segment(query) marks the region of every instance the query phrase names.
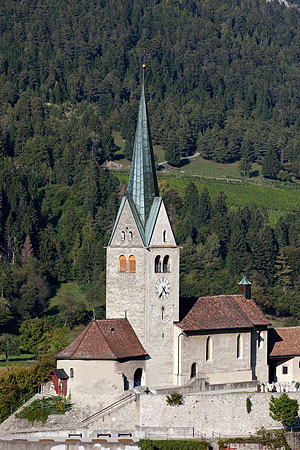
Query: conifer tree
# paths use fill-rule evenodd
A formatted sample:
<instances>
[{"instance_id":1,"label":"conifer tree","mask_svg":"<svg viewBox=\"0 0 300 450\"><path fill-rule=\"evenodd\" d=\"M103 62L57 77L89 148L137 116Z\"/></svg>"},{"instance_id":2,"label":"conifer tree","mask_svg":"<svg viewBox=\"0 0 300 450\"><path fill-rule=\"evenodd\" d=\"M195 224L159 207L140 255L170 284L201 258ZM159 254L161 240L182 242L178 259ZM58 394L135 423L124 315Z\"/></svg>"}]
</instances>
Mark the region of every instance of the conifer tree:
<instances>
[{"instance_id":1,"label":"conifer tree","mask_svg":"<svg viewBox=\"0 0 300 450\"><path fill-rule=\"evenodd\" d=\"M165 156L169 164L176 166L180 164L181 153L181 149L177 140L175 136L168 140L165 146Z\"/></svg>"},{"instance_id":2,"label":"conifer tree","mask_svg":"<svg viewBox=\"0 0 300 450\"><path fill-rule=\"evenodd\" d=\"M34 256L34 254L30 237L31 236L27 235L25 240L24 245L21 256L21 261L22 265L26 264L28 262L29 258Z\"/></svg>"},{"instance_id":3,"label":"conifer tree","mask_svg":"<svg viewBox=\"0 0 300 450\"><path fill-rule=\"evenodd\" d=\"M246 235L245 224L242 213L241 211L238 211L231 220L231 229L230 240L228 246L228 251L226 261L228 267L230 271L234 274L245 272L248 264L249 255L247 251Z\"/></svg>"},{"instance_id":4,"label":"conifer tree","mask_svg":"<svg viewBox=\"0 0 300 450\"><path fill-rule=\"evenodd\" d=\"M269 404L269 411L271 418L282 423L282 425L286 427L291 426L294 424L298 415L298 409L299 407L297 399L290 399L286 393L283 393L280 397L276 398L272 395Z\"/></svg>"},{"instance_id":5,"label":"conifer tree","mask_svg":"<svg viewBox=\"0 0 300 450\"><path fill-rule=\"evenodd\" d=\"M293 271L289 266L287 260L287 258L282 250L281 250L278 255L274 266L276 270L275 277L283 288L285 296L287 292L291 287L292 286L291 275Z\"/></svg>"},{"instance_id":6,"label":"conifer tree","mask_svg":"<svg viewBox=\"0 0 300 450\"><path fill-rule=\"evenodd\" d=\"M195 184L191 182L188 185L185 191L184 199L181 214L180 222L177 231L177 237L180 242L185 241L187 237L191 237L194 243L196 240L198 227L200 218L199 215L199 195L198 190Z\"/></svg>"},{"instance_id":7,"label":"conifer tree","mask_svg":"<svg viewBox=\"0 0 300 450\"><path fill-rule=\"evenodd\" d=\"M262 163L262 172L263 176L267 178L276 179L281 167L280 163L279 158L275 149L273 146L270 146L267 151Z\"/></svg>"},{"instance_id":8,"label":"conifer tree","mask_svg":"<svg viewBox=\"0 0 300 450\"><path fill-rule=\"evenodd\" d=\"M241 176L245 177L249 177L250 173L251 173L252 167L251 160L249 152L245 152L242 157L239 164L239 168Z\"/></svg>"},{"instance_id":9,"label":"conifer tree","mask_svg":"<svg viewBox=\"0 0 300 450\"><path fill-rule=\"evenodd\" d=\"M266 225L262 228L257 230L252 243L251 248L251 263L252 269L257 271L264 275L267 280L271 281L274 273L274 265L276 258L277 248L277 244L275 239L273 230L269 226Z\"/></svg>"},{"instance_id":10,"label":"conifer tree","mask_svg":"<svg viewBox=\"0 0 300 450\"><path fill-rule=\"evenodd\" d=\"M230 234L229 220L226 202L226 197L223 192L219 192L214 203L213 208L211 221L211 225L212 229L218 236L220 244L220 252L222 257L225 258L227 251Z\"/></svg>"},{"instance_id":11,"label":"conifer tree","mask_svg":"<svg viewBox=\"0 0 300 450\"><path fill-rule=\"evenodd\" d=\"M199 197L198 213L199 223L200 226L206 226L208 225L210 221L212 208L211 203L211 201L208 189L204 187Z\"/></svg>"}]
</instances>

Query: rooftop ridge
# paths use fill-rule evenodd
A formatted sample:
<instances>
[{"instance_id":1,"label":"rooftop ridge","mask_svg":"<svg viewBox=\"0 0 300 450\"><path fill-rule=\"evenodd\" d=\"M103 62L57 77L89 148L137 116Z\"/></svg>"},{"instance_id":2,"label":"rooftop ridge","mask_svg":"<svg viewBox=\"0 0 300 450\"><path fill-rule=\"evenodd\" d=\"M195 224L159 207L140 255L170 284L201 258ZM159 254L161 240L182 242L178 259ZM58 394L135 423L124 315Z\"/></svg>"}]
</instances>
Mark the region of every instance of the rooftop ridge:
<instances>
[{"instance_id":1,"label":"rooftop ridge","mask_svg":"<svg viewBox=\"0 0 300 450\"><path fill-rule=\"evenodd\" d=\"M106 343L110 349L113 355L117 358L117 356L115 352L112 348L105 336L101 329L100 325L99 325L98 321L100 321L100 319L96 320L95 318L96 324L97 326Z\"/></svg>"},{"instance_id":2,"label":"rooftop ridge","mask_svg":"<svg viewBox=\"0 0 300 450\"><path fill-rule=\"evenodd\" d=\"M81 339L78 339L78 344L75 348L71 355L72 356L76 353L83 341L86 335L92 324L95 319L94 318L82 332L82 334ZM79 334L78 338L80 336ZM75 341L74 339L73 343Z\"/></svg>"}]
</instances>

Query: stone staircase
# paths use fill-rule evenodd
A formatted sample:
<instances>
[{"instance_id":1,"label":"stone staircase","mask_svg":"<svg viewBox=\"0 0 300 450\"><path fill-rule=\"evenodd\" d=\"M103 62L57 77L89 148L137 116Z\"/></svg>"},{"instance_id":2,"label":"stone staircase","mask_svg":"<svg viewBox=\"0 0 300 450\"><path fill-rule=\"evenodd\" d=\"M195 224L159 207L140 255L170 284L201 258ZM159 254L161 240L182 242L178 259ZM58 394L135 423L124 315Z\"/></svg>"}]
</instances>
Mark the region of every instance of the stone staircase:
<instances>
[{"instance_id":1,"label":"stone staircase","mask_svg":"<svg viewBox=\"0 0 300 450\"><path fill-rule=\"evenodd\" d=\"M105 407L83 419L81 422L81 426L85 426L89 425L96 420L103 418L105 416L110 414L123 407L129 403L135 401L136 401L136 395L135 393L131 393L127 395L126 396L119 399L113 403Z\"/></svg>"},{"instance_id":2,"label":"stone staircase","mask_svg":"<svg viewBox=\"0 0 300 450\"><path fill-rule=\"evenodd\" d=\"M0 425L0 435L5 435L9 433L17 433L47 431L81 429L87 428L87 427L100 419L103 419L113 413L116 414L122 412L122 409L131 403L136 401L137 395L136 393L132 392L118 399L114 402L96 411L90 407L83 407L83 405L74 403L71 410L62 415L54 414L49 416L45 424L39 423L35 423L32 425L24 419L16 418L16 414L35 400L50 396L50 392L46 393L48 389L42 389L42 393L36 394ZM103 400L103 405L105 404Z\"/></svg>"}]
</instances>

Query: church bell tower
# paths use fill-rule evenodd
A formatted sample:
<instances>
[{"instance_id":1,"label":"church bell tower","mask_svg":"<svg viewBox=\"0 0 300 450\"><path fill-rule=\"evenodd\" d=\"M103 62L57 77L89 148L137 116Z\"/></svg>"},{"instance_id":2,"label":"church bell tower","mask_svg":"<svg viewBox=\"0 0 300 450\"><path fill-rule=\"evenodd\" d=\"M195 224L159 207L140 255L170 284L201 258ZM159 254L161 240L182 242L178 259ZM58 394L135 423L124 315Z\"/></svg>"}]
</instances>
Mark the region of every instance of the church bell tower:
<instances>
[{"instance_id":1,"label":"church bell tower","mask_svg":"<svg viewBox=\"0 0 300 450\"><path fill-rule=\"evenodd\" d=\"M150 357L146 365L145 384L151 387L173 384L174 339L173 334L173 322L179 320L179 253L163 201L159 196L147 108L143 73L143 80L129 181L128 194L123 197L107 249L106 278L106 318L122 318L127 317L139 339Z\"/></svg>"}]
</instances>

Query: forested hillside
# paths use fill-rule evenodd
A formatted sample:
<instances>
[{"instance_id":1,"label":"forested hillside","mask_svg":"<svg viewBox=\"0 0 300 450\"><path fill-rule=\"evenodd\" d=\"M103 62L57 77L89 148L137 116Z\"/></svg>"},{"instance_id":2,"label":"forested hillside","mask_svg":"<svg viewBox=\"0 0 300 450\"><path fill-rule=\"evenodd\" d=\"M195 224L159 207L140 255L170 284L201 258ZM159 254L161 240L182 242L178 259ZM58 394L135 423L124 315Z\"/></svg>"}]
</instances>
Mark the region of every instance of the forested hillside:
<instances>
[{"instance_id":1,"label":"forested hillside","mask_svg":"<svg viewBox=\"0 0 300 450\"><path fill-rule=\"evenodd\" d=\"M118 207L121 187L115 176L103 168L103 162L113 159L117 149L111 131L119 131L125 142L125 155L131 156L141 79L141 62L145 60L148 101L153 141L164 146L167 160L176 165L180 157L198 151L205 158L225 163L240 160L246 169L252 161L261 163L266 177L287 180L300 178L300 51L299 11L276 2L228 0L121 0L23 0L12 0L1 3L0 26L0 189L1 193L0 250L0 332L17 332L22 320L47 316L52 325L75 325L91 319L93 310L103 315L105 284L105 247ZM221 193L213 203L207 191L198 193L192 184L183 199L177 192L162 185L162 189L182 251L182 277L181 292L184 297L234 291L243 271L254 281L254 292L259 302L271 313L300 316L297 298L300 290L299 262L300 258L300 210L279 221L275 230L270 227L266 213L254 207L234 211ZM49 312L48 303L60 284L76 282L84 293L85 302L65 295L54 319Z\"/></svg>"}]
</instances>

